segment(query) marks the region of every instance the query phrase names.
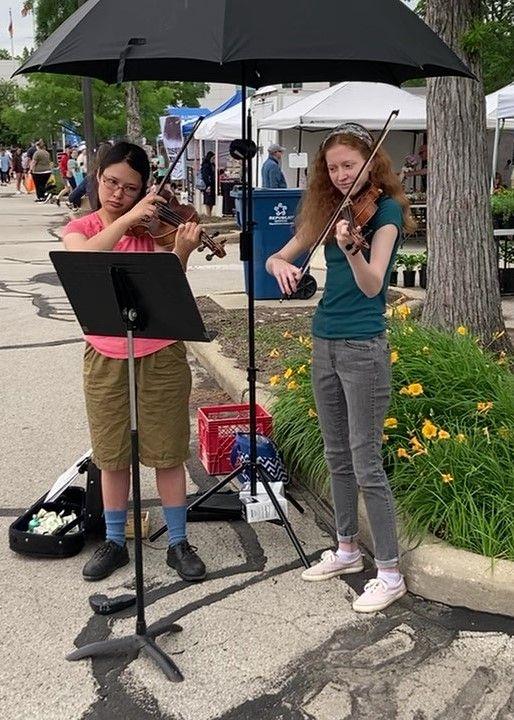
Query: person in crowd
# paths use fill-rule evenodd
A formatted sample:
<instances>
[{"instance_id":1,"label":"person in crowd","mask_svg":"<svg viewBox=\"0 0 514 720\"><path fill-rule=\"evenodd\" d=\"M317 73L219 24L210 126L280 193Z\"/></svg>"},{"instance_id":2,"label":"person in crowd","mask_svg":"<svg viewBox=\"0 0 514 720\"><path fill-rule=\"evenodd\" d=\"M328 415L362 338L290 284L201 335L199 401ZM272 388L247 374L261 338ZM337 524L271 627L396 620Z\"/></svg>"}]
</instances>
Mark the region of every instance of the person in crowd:
<instances>
[{"instance_id":1,"label":"person in crowd","mask_svg":"<svg viewBox=\"0 0 514 720\"><path fill-rule=\"evenodd\" d=\"M493 185L493 194L501 191L502 190L506 189L507 186L504 184L503 179L501 173L497 171L494 176Z\"/></svg>"},{"instance_id":2,"label":"person in crowd","mask_svg":"<svg viewBox=\"0 0 514 720\"><path fill-rule=\"evenodd\" d=\"M69 158L71 154L71 148L68 144L64 149L60 156L58 161L59 169L63 183L66 187L68 185L67 178L67 166Z\"/></svg>"},{"instance_id":3,"label":"person in crowd","mask_svg":"<svg viewBox=\"0 0 514 720\"><path fill-rule=\"evenodd\" d=\"M34 180L36 192L36 202L45 202L47 196L46 185L51 175L52 163L50 155L46 148L45 144L43 140L38 140L36 144L36 151L33 155L30 165L30 171Z\"/></svg>"},{"instance_id":4,"label":"person in crowd","mask_svg":"<svg viewBox=\"0 0 514 720\"><path fill-rule=\"evenodd\" d=\"M88 171L87 162L87 149L85 145L83 145L78 149L77 161L78 171L80 174L79 178L77 178L77 186L83 181L86 176Z\"/></svg>"},{"instance_id":5,"label":"person in crowd","mask_svg":"<svg viewBox=\"0 0 514 720\"><path fill-rule=\"evenodd\" d=\"M59 158L58 162L59 170L63 184L62 188L55 198L55 203L59 206L63 198L69 195L72 189L68 178L68 162L71 155L71 147L66 145Z\"/></svg>"},{"instance_id":6,"label":"person in crowd","mask_svg":"<svg viewBox=\"0 0 514 720\"><path fill-rule=\"evenodd\" d=\"M161 142L158 147L158 152L156 157L155 179L158 184L166 174L169 166L169 163L166 152Z\"/></svg>"},{"instance_id":7,"label":"person in crowd","mask_svg":"<svg viewBox=\"0 0 514 720\"><path fill-rule=\"evenodd\" d=\"M67 167L68 179L73 190L82 182L83 178L82 173L79 167L78 160L78 150L75 148L73 148L68 161Z\"/></svg>"},{"instance_id":8,"label":"person in crowd","mask_svg":"<svg viewBox=\"0 0 514 720\"><path fill-rule=\"evenodd\" d=\"M422 143L418 149L417 153L420 159L421 163L421 169L427 170L428 166L428 141L427 134L425 131L423 134L423 139ZM423 192L427 192L427 176L426 172L421 175L421 183Z\"/></svg>"},{"instance_id":9,"label":"person in crowd","mask_svg":"<svg viewBox=\"0 0 514 720\"><path fill-rule=\"evenodd\" d=\"M361 232L369 246L354 254L353 239L347 219L340 220L325 246L327 273L324 292L313 317L313 344L312 377L317 409L332 486L338 547L323 553L319 562L302 573L306 581L322 581L340 575L362 572L363 564L358 543L357 488L361 488L373 536L377 577L366 584L363 593L352 603L356 612L374 612L385 608L407 592L400 568L393 496L383 467L381 452L383 427L391 392L390 350L385 331L386 292L389 278L403 230L413 231L415 227L408 200L384 150L380 149L352 192L354 197L371 183L382 191L375 214ZM326 136L315 158L298 218L296 234L285 246L267 260L266 268L277 280L282 292L289 294L296 289L300 271L292 262L310 247L346 194L372 152L373 138L364 127L356 123L345 123Z\"/></svg>"},{"instance_id":10,"label":"person in crowd","mask_svg":"<svg viewBox=\"0 0 514 720\"><path fill-rule=\"evenodd\" d=\"M410 175L417 167L420 162L419 156L414 154L410 154L405 157L401 170L399 174L399 179L403 186L405 181Z\"/></svg>"},{"instance_id":11,"label":"person in crowd","mask_svg":"<svg viewBox=\"0 0 514 720\"><path fill-rule=\"evenodd\" d=\"M0 146L0 185L5 186L9 183L10 159L4 146Z\"/></svg>"},{"instance_id":12,"label":"person in crowd","mask_svg":"<svg viewBox=\"0 0 514 720\"><path fill-rule=\"evenodd\" d=\"M191 387L191 375L184 342L162 339L134 338L138 392L140 462L155 469L157 485L168 530L167 562L186 581L201 581L206 575L205 565L188 541L186 533L186 492L184 463L189 453L189 399ZM129 562L125 533L130 477L131 447L126 338L87 335L84 359L84 383L86 406L92 442L94 462L100 469L107 537L83 568L83 579L93 581L105 578ZM151 252L158 249L150 235L135 236L130 229L153 217L163 199L153 193L146 193L151 169L147 155L140 146L121 141L107 150L100 161L95 177L95 196L97 202L92 213L71 221L63 231L64 248L73 251ZM186 270L189 255L200 243L201 227L193 222L178 226L173 250Z\"/></svg>"},{"instance_id":13,"label":"person in crowd","mask_svg":"<svg viewBox=\"0 0 514 720\"><path fill-rule=\"evenodd\" d=\"M12 168L16 184L16 188L15 195L22 195L22 184L24 173L22 158L22 151L21 147L15 147L12 157Z\"/></svg>"},{"instance_id":14,"label":"person in crowd","mask_svg":"<svg viewBox=\"0 0 514 720\"><path fill-rule=\"evenodd\" d=\"M87 195L89 201L90 207L95 207L98 203L97 190L97 185L95 178L99 166L102 161L105 154L109 151L112 146L110 142L101 142L98 147L95 154L92 172L84 178L80 184L69 194L67 205L74 212L79 211L82 203L82 199Z\"/></svg>"},{"instance_id":15,"label":"person in crowd","mask_svg":"<svg viewBox=\"0 0 514 720\"><path fill-rule=\"evenodd\" d=\"M205 208L205 212L208 217L211 217L213 208L216 201L215 195L216 191L215 172L215 155L213 151L208 151L202 162L200 170L202 179L205 185L205 189L203 192L203 201Z\"/></svg>"},{"instance_id":16,"label":"person in crowd","mask_svg":"<svg viewBox=\"0 0 514 720\"><path fill-rule=\"evenodd\" d=\"M262 175L262 187L275 189L287 187L286 179L281 169L281 162L285 148L275 143L268 146L268 158L263 164L261 173Z\"/></svg>"}]
</instances>

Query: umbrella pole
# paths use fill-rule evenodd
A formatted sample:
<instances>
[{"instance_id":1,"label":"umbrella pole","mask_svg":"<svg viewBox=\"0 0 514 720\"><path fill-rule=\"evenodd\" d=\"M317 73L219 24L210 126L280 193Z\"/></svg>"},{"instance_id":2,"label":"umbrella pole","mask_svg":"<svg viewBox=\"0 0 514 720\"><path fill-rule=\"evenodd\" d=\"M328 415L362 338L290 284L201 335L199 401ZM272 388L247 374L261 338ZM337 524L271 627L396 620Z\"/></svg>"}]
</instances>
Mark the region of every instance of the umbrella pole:
<instances>
[{"instance_id":1,"label":"umbrella pole","mask_svg":"<svg viewBox=\"0 0 514 720\"><path fill-rule=\"evenodd\" d=\"M243 62L242 79L242 141L233 141L236 145L234 157L240 158L242 162L242 184L240 250L240 259L247 262L248 325L248 364L247 373L249 388L249 404L250 452L249 459L244 462L229 475L193 502L188 509L198 508L202 503L242 472L250 477L250 490L252 498L257 495L257 481L262 484L279 518L278 522L284 527L304 566L308 568L310 564L298 539L291 526L285 513L270 484L276 480L257 459L256 381L257 371L255 364L255 290L253 236L253 171L252 162L257 150L256 145L252 141L252 126L251 113L247 111L246 95L247 91L244 63ZM291 498L291 502L301 513L304 509Z\"/></svg>"}]
</instances>

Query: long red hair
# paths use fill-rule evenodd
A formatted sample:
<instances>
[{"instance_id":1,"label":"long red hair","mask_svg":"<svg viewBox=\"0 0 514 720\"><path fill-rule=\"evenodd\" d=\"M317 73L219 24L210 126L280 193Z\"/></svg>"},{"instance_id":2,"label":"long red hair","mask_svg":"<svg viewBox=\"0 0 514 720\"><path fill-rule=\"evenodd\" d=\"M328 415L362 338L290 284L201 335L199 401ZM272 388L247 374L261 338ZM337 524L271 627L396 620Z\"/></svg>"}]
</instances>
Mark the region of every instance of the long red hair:
<instances>
[{"instance_id":1,"label":"long red hair","mask_svg":"<svg viewBox=\"0 0 514 720\"><path fill-rule=\"evenodd\" d=\"M341 202L342 196L339 190L333 185L328 172L326 161L326 154L329 149L337 145L345 145L359 152L365 162L371 156L371 150L366 142L353 134L339 133L331 136L322 144L316 155L310 174L307 188L304 195L296 222L297 231L301 238L314 243L319 236L330 216ZM370 182L382 190L384 195L392 198L398 201L402 208L403 214L403 229L408 234L414 232L417 226L410 209L410 204L400 181L393 169L391 160L388 154L380 147L372 162L370 173Z\"/></svg>"}]
</instances>

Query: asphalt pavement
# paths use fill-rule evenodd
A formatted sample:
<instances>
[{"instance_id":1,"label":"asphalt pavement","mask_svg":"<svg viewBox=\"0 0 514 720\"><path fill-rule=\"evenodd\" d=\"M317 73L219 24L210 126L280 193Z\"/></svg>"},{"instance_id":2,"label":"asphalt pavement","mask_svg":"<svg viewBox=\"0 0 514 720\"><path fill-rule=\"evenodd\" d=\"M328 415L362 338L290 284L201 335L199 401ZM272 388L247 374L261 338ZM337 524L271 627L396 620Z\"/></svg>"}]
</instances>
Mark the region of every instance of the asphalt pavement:
<instances>
[{"instance_id":1,"label":"asphalt pavement","mask_svg":"<svg viewBox=\"0 0 514 720\"><path fill-rule=\"evenodd\" d=\"M368 617L353 614L350 603L371 573L369 558L365 575L311 585L301 582L299 559L283 528L271 523L191 523L190 539L199 549L210 573L204 584L186 585L165 564L165 538L144 547L147 619L150 623L167 616L182 625L183 631L157 640L181 668L186 681L172 685L146 657L109 658L71 663L63 658L75 645L134 632L134 609L107 618L93 614L87 600L92 591L113 595L134 591L133 563L95 586L82 582L80 571L93 545L74 558L62 560L34 560L13 553L8 549L7 530L16 516L49 488L58 475L89 447L81 386L83 339L48 257L48 251L61 247L55 233L66 220L65 213L53 206L35 204L30 197L15 197L10 188L0 188L0 341L1 415L0 524L1 612L0 689L1 717L10 720L240 720L263 718L274 720L514 720L512 676L514 658L513 621L503 617L445 607L408 595L383 613ZM226 260L207 262L199 255L193 258L188 276L195 294L241 291L243 279L236 246L230 246ZM290 506L290 521L310 560L333 542L327 530L307 506L303 516ZM196 428L196 408L229 400L193 358L192 430ZM161 526L160 513L151 471L143 471L143 502L150 512L152 529ZM212 482L198 460L195 432L187 478L191 492Z\"/></svg>"}]
</instances>

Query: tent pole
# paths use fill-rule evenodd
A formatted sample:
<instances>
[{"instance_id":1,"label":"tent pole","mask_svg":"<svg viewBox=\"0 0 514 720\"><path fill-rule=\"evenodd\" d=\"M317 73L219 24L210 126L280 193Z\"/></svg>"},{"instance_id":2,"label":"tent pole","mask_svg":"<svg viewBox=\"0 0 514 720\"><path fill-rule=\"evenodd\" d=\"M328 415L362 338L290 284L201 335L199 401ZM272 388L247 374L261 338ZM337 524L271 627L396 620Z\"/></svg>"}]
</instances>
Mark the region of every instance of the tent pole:
<instances>
[{"instance_id":1,"label":"tent pole","mask_svg":"<svg viewBox=\"0 0 514 720\"><path fill-rule=\"evenodd\" d=\"M500 119L496 118L495 134L494 138L493 151L492 167L490 187L492 193L494 186L494 180L497 168L498 156L499 143L500 137ZM505 120L502 120L502 125L504 124Z\"/></svg>"},{"instance_id":2,"label":"tent pole","mask_svg":"<svg viewBox=\"0 0 514 720\"><path fill-rule=\"evenodd\" d=\"M302 128L300 125L299 129L298 144L298 154L301 153L302 149ZM296 174L296 186L300 188L300 169L298 166Z\"/></svg>"}]
</instances>

